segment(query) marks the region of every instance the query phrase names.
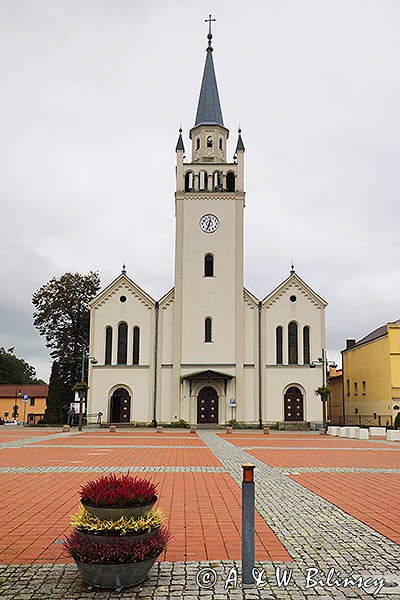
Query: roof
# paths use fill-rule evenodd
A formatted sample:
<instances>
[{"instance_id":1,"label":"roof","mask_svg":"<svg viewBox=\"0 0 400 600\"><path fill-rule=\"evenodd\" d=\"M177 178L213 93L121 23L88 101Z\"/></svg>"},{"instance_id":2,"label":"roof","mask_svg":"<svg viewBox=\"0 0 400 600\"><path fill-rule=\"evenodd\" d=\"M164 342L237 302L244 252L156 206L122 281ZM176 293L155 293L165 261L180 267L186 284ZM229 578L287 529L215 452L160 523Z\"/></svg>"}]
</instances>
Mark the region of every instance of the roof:
<instances>
[{"instance_id":1,"label":"roof","mask_svg":"<svg viewBox=\"0 0 400 600\"><path fill-rule=\"evenodd\" d=\"M195 122L195 126L207 124L218 125L224 126L217 85L212 55L213 50L209 42L203 75Z\"/></svg>"},{"instance_id":2,"label":"roof","mask_svg":"<svg viewBox=\"0 0 400 600\"><path fill-rule=\"evenodd\" d=\"M279 295L287 289L290 283L294 282L302 288L320 307L327 307L327 302L306 284L297 274L293 272L278 286L269 294L265 297L262 301L264 307L269 304L273 302Z\"/></svg>"},{"instance_id":3,"label":"roof","mask_svg":"<svg viewBox=\"0 0 400 600\"><path fill-rule=\"evenodd\" d=\"M350 350L366 343L371 342L384 336L387 334L388 326L391 325L400 325L400 319L392 322L388 322L388 323L377 328L359 340L352 346L345 350Z\"/></svg>"},{"instance_id":4,"label":"roof","mask_svg":"<svg viewBox=\"0 0 400 600\"><path fill-rule=\"evenodd\" d=\"M181 150L185 151L184 150L184 145L181 132L182 131L181 129L179 135L178 140L176 146L176 151Z\"/></svg>"},{"instance_id":5,"label":"roof","mask_svg":"<svg viewBox=\"0 0 400 600\"><path fill-rule=\"evenodd\" d=\"M238 140L237 142L236 151L245 151L245 149L241 135L240 129L239 131Z\"/></svg>"},{"instance_id":6,"label":"roof","mask_svg":"<svg viewBox=\"0 0 400 600\"><path fill-rule=\"evenodd\" d=\"M48 385L43 384L39 385L33 384L21 385L17 383L16 384L0 385L0 397L7 397L14 398L22 396L26 394L30 397L47 397L48 393ZM18 393L20 390L21 394Z\"/></svg>"}]
</instances>

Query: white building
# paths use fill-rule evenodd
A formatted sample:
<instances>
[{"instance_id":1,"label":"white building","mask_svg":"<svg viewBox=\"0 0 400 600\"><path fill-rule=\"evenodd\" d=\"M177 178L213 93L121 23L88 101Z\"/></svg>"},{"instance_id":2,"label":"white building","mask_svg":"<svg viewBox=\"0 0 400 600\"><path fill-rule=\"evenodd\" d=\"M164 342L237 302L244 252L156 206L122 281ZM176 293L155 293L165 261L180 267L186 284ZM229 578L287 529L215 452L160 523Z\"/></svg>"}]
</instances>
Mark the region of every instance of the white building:
<instances>
[{"instance_id":1,"label":"white building","mask_svg":"<svg viewBox=\"0 0 400 600\"><path fill-rule=\"evenodd\" d=\"M320 357L325 344L325 301L291 270L290 276L261 301L244 288L243 279L244 158L245 148L239 131L233 162L227 162L227 143L229 132L223 121L213 63L210 33L195 124L190 132L192 160L186 163L184 143L180 132L176 148L177 157L175 205L176 222L175 261L175 286L158 301L154 300L123 272L91 302L90 355L96 357L98 364L90 364L88 413L102 412L106 421L116 423L171 423L182 419L193 424L224 424L233 418L239 422L254 424L299 421L313 424L322 422L321 400L313 393L322 381L321 368L310 369L310 362Z\"/></svg>"}]
</instances>

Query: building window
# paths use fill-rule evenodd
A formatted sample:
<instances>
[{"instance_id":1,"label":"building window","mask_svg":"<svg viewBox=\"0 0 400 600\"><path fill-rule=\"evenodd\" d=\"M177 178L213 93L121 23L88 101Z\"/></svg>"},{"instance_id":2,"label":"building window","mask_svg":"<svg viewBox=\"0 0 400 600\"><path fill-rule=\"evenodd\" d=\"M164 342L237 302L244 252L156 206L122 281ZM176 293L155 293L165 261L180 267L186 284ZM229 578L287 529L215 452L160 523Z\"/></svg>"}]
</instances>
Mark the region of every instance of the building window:
<instances>
[{"instance_id":1,"label":"building window","mask_svg":"<svg viewBox=\"0 0 400 600\"><path fill-rule=\"evenodd\" d=\"M214 191L219 191L221 187L221 181L220 172L216 171L213 175L213 187Z\"/></svg>"},{"instance_id":2,"label":"building window","mask_svg":"<svg viewBox=\"0 0 400 600\"><path fill-rule=\"evenodd\" d=\"M200 148L200 140L199 136L196 140L196 150L199 150Z\"/></svg>"},{"instance_id":3,"label":"building window","mask_svg":"<svg viewBox=\"0 0 400 600\"><path fill-rule=\"evenodd\" d=\"M235 190L235 176L233 172L228 172L226 178L226 187L228 192L234 192Z\"/></svg>"},{"instance_id":4,"label":"building window","mask_svg":"<svg viewBox=\"0 0 400 600\"><path fill-rule=\"evenodd\" d=\"M126 323L120 323L118 327L118 345L117 360L117 364L123 365L123 364L127 365L127 336L128 328Z\"/></svg>"},{"instance_id":5,"label":"building window","mask_svg":"<svg viewBox=\"0 0 400 600\"><path fill-rule=\"evenodd\" d=\"M207 277L213 277L214 275L214 258L211 254L207 254L204 259L204 276Z\"/></svg>"},{"instance_id":6,"label":"building window","mask_svg":"<svg viewBox=\"0 0 400 600\"><path fill-rule=\"evenodd\" d=\"M31 398L30 399L30 406L35 406L35 398L33 397Z\"/></svg>"},{"instance_id":7,"label":"building window","mask_svg":"<svg viewBox=\"0 0 400 600\"><path fill-rule=\"evenodd\" d=\"M290 322L288 329L288 337L289 359L289 364L298 364L298 327L296 322Z\"/></svg>"},{"instance_id":8,"label":"building window","mask_svg":"<svg viewBox=\"0 0 400 600\"><path fill-rule=\"evenodd\" d=\"M219 149L222 150L223 150L223 142L222 138L219 138Z\"/></svg>"},{"instance_id":9,"label":"building window","mask_svg":"<svg viewBox=\"0 0 400 600\"><path fill-rule=\"evenodd\" d=\"M354 395L358 395L358 383L356 382L354 382Z\"/></svg>"},{"instance_id":10,"label":"building window","mask_svg":"<svg viewBox=\"0 0 400 600\"><path fill-rule=\"evenodd\" d=\"M207 148L212 148L213 146L213 141L212 136L208 136L207 139Z\"/></svg>"},{"instance_id":11,"label":"building window","mask_svg":"<svg viewBox=\"0 0 400 600\"><path fill-rule=\"evenodd\" d=\"M303 363L306 364L310 364L310 328L307 326L303 328Z\"/></svg>"},{"instance_id":12,"label":"building window","mask_svg":"<svg viewBox=\"0 0 400 600\"><path fill-rule=\"evenodd\" d=\"M366 381L362 381L362 394L365 395L366 393Z\"/></svg>"},{"instance_id":13,"label":"building window","mask_svg":"<svg viewBox=\"0 0 400 600\"><path fill-rule=\"evenodd\" d=\"M209 317L208 316L205 320L205 337L204 341L207 342L212 342L212 319Z\"/></svg>"},{"instance_id":14,"label":"building window","mask_svg":"<svg viewBox=\"0 0 400 600\"><path fill-rule=\"evenodd\" d=\"M202 191L207 191L208 185L208 177L206 171L200 171L199 176L199 190Z\"/></svg>"},{"instance_id":15,"label":"building window","mask_svg":"<svg viewBox=\"0 0 400 600\"><path fill-rule=\"evenodd\" d=\"M276 364L283 364L283 328L279 325L276 329Z\"/></svg>"},{"instance_id":16,"label":"building window","mask_svg":"<svg viewBox=\"0 0 400 600\"><path fill-rule=\"evenodd\" d=\"M348 378L346 381L346 395L349 396L350 394L350 381Z\"/></svg>"},{"instance_id":17,"label":"building window","mask_svg":"<svg viewBox=\"0 0 400 600\"><path fill-rule=\"evenodd\" d=\"M140 328L136 325L133 329L133 364L138 366L139 362L139 357L140 335Z\"/></svg>"},{"instance_id":18,"label":"building window","mask_svg":"<svg viewBox=\"0 0 400 600\"><path fill-rule=\"evenodd\" d=\"M9 412L4 412L4 417L8 417L9 416Z\"/></svg>"},{"instance_id":19,"label":"building window","mask_svg":"<svg viewBox=\"0 0 400 600\"><path fill-rule=\"evenodd\" d=\"M193 172L187 172L185 175L185 191L192 191L194 186L194 179Z\"/></svg>"},{"instance_id":20,"label":"building window","mask_svg":"<svg viewBox=\"0 0 400 600\"><path fill-rule=\"evenodd\" d=\"M112 328L113 327L109 326L106 329L105 350L105 363L106 365L110 365L112 361Z\"/></svg>"}]
</instances>

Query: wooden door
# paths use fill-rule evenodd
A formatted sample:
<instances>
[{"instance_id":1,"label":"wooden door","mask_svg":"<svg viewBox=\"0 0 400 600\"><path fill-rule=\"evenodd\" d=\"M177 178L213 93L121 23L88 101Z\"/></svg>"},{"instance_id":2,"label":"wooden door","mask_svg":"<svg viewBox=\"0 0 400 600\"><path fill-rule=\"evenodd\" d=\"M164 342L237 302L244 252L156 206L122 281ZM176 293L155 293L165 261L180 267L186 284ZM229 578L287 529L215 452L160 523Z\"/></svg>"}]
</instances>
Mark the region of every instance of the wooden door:
<instances>
[{"instance_id":1,"label":"wooden door","mask_svg":"<svg viewBox=\"0 0 400 600\"><path fill-rule=\"evenodd\" d=\"M123 423L130 422L130 398L129 394L126 390L122 388L118 388L113 394L111 399L110 414L110 422L115 423Z\"/></svg>"},{"instance_id":2,"label":"wooden door","mask_svg":"<svg viewBox=\"0 0 400 600\"><path fill-rule=\"evenodd\" d=\"M303 396L300 390L296 387L290 387L286 392L284 396L284 421L303 421L304 410L303 409Z\"/></svg>"},{"instance_id":3,"label":"wooden door","mask_svg":"<svg viewBox=\"0 0 400 600\"><path fill-rule=\"evenodd\" d=\"M205 424L218 423L218 397L217 393L215 389L211 387L205 387L200 390L198 397L197 410L197 424Z\"/></svg>"}]
</instances>

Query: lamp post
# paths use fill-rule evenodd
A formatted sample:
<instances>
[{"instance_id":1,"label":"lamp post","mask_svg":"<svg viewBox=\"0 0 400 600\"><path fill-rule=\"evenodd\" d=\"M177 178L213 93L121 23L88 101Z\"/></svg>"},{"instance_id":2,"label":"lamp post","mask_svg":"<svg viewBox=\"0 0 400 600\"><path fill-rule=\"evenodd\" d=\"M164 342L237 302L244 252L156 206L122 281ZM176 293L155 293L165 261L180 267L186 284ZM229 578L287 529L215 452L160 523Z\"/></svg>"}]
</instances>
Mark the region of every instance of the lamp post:
<instances>
[{"instance_id":1,"label":"lamp post","mask_svg":"<svg viewBox=\"0 0 400 600\"><path fill-rule=\"evenodd\" d=\"M13 419L17 419L18 415L19 408L18 405L18 398L21 398L22 394L21 388L16 387L15 400L15 404L13 408L12 417Z\"/></svg>"},{"instance_id":2,"label":"lamp post","mask_svg":"<svg viewBox=\"0 0 400 600\"><path fill-rule=\"evenodd\" d=\"M96 358L88 354L85 346L82 351L81 364L81 381L84 382L85 368L85 362L90 360L92 364L97 364L98 362ZM79 400L79 412L78 431L82 431L83 407L83 398L84 400L86 389L82 389L78 390Z\"/></svg>"},{"instance_id":3,"label":"lamp post","mask_svg":"<svg viewBox=\"0 0 400 600\"><path fill-rule=\"evenodd\" d=\"M310 368L314 368L320 365L322 366L322 387L325 388L326 386L327 370L328 366L337 367L337 364L333 361L328 361L326 352L324 348L322 348L321 357L319 357L315 360L310 363ZM324 429L326 426L326 422L327 418L326 411L326 403L328 398L327 394L326 396L321 395L321 399L323 406L323 423Z\"/></svg>"}]
</instances>

